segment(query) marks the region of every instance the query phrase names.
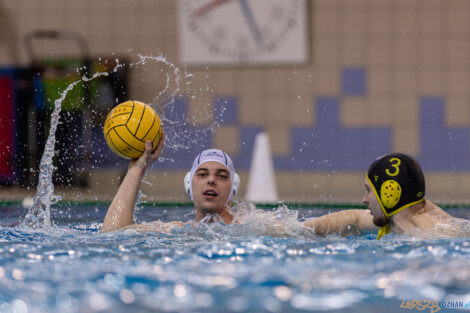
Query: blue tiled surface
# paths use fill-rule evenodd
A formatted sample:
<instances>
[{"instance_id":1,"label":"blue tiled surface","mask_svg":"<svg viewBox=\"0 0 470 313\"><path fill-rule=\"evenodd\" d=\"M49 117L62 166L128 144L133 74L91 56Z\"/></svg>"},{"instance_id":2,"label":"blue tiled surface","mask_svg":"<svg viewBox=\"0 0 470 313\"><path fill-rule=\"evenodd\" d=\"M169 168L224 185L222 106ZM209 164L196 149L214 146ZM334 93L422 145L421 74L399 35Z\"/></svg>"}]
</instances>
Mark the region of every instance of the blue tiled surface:
<instances>
[{"instance_id":1,"label":"blue tiled surface","mask_svg":"<svg viewBox=\"0 0 470 313\"><path fill-rule=\"evenodd\" d=\"M364 96L367 92L366 69L346 67L342 71L342 86L340 95L334 96L317 97L312 104L316 119L313 126L291 126L289 135L291 152L288 156L274 156L274 164L277 169L294 170L365 170L374 159L381 155L392 152L393 132L391 127L346 127L341 124L341 100L350 96ZM237 169L249 169L255 136L264 129L260 127L245 127L239 120L239 106L237 97L218 97L213 100L214 108L213 116L214 120L213 128L193 126L187 123L188 105L184 98L176 98L174 102L166 107L162 123L167 135L166 146L163 154L164 160L156 164L157 167L171 169L189 169L194 157L202 150L214 146L214 132L220 127L238 127L240 140L238 155L232 155ZM444 171L470 171L470 136L468 127L451 127L445 123L445 99L441 97L422 97L420 101L419 140L419 154L417 158L425 170ZM126 162L121 160L106 148L101 132L94 142L95 158L104 155L106 160L95 160L96 166L125 166Z\"/></svg>"},{"instance_id":2,"label":"blue tiled surface","mask_svg":"<svg viewBox=\"0 0 470 313\"><path fill-rule=\"evenodd\" d=\"M287 157L275 157L275 167L282 169L301 169L305 170L314 169L357 170L367 168L371 161L380 155L385 154L391 151L391 131L389 128L375 127L362 127L346 128L340 125L340 102L339 98L333 98L325 97L316 99L317 117L317 123L315 127L293 127L291 131L291 154Z\"/></svg>"},{"instance_id":3,"label":"blue tiled surface","mask_svg":"<svg viewBox=\"0 0 470 313\"><path fill-rule=\"evenodd\" d=\"M343 95L350 96L365 96L367 92L366 88L367 86L366 76L366 72L365 68L361 67L352 68L350 67L346 67L342 69L341 82L341 91Z\"/></svg>"},{"instance_id":4,"label":"blue tiled surface","mask_svg":"<svg viewBox=\"0 0 470 313\"><path fill-rule=\"evenodd\" d=\"M164 126L167 135L167 147L163 155L165 160L155 166L173 169L189 169L196 155L205 149L214 147L214 132L207 127L199 127L190 125L182 121L187 115L187 109L188 105L184 98L178 98L173 105L169 105L164 114L166 122ZM233 160L237 168L242 169L249 168L255 137L261 130L259 127L240 127L240 140L239 147L240 153L236 155L232 155ZM214 101L214 120L216 125L226 126L238 123L238 103L236 98L216 98ZM170 109L175 105L178 109Z\"/></svg>"},{"instance_id":5,"label":"blue tiled surface","mask_svg":"<svg viewBox=\"0 0 470 313\"><path fill-rule=\"evenodd\" d=\"M451 171L460 170L470 170L469 131L469 127L451 127L445 124L445 99L440 97L424 97L420 99L420 152L418 159L424 169L431 170Z\"/></svg>"},{"instance_id":6,"label":"blue tiled surface","mask_svg":"<svg viewBox=\"0 0 470 313\"><path fill-rule=\"evenodd\" d=\"M107 145L104 136L102 127L96 127L91 130L93 139L91 143L91 150L92 167L127 167L127 161L115 154Z\"/></svg>"},{"instance_id":7,"label":"blue tiled surface","mask_svg":"<svg viewBox=\"0 0 470 313\"><path fill-rule=\"evenodd\" d=\"M340 125L340 99L332 97L321 97L316 100L317 119L315 127L291 127L291 154L286 157L274 157L275 167L281 169L301 169L305 170L328 169L340 170L345 169L365 169L376 156L389 152L391 148L391 130L387 128L369 128L365 127L347 128ZM188 110L186 101L182 98L177 98L174 103L168 106L164 113L163 123L167 136L163 161L153 166L171 169L185 169L189 168L195 156L202 150L212 147L215 134L207 128L193 126L185 122ZM240 134L239 153L232 156L238 169L249 169L255 137L262 129L258 127L239 127ZM232 98L223 100L218 99L215 108L219 105L228 104L230 109L218 111L215 115L223 128L226 125L238 124L236 120L224 117L226 114L233 115L238 110L237 100ZM123 165L123 162L106 148L99 148L105 144L100 132L99 137L95 142L94 150L106 156L106 163L101 161L101 165Z\"/></svg>"},{"instance_id":8,"label":"blue tiled surface","mask_svg":"<svg viewBox=\"0 0 470 313\"><path fill-rule=\"evenodd\" d=\"M214 120L217 124L234 124L238 122L238 114L237 99L234 97L219 97L215 99Z\"/></svg>"},{"instance_id":9,"label":"blue tiled surface","mask_svg":"<svg viewBox=\"0 0 470 313\"><path fill-rule=\"evenodd\" d=\"M259 127L241 127L240 132L240 140L241 142L239 148L240 151L238 155L230 155L233 159L235 166L239 169L249 169L255 139L256 135L263 130Z\"/></svg>"},{"instance_id":10,"label":"blue tiled surface","mask_svg":"<svg viewBox=\"0 0 470 313\"><path fill-rule=\"evenodd\" d=\"M188 103L184 98L179 97L171 104L166 107L163 116L163 128L166 134L165 148L162 157L162 161L153 165L160 168L177 169L189 169L195 156L204 149L211 147L213 132L207 127L194 126L188 123Z\"/></svg>"}]
</instances>

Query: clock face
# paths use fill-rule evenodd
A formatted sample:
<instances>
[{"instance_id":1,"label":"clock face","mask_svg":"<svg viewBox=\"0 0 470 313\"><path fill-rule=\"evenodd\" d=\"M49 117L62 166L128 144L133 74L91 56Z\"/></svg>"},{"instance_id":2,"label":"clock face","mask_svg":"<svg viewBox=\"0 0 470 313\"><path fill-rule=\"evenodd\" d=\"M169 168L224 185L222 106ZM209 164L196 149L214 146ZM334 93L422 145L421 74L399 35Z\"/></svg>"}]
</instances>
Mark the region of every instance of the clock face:
<instances>
[{"instance_id":1,"label":"clock face","mask_svg":"<svg viewBox=\"0 0 470 313\"><path fill-rule=\"evenodd\" d=\"M305 0L179 0L180 52L183 63L190 64L251 64L274 63L304 63L308 61L307 29L306 16L307 12Z\"/></svg>"}]
</instances>

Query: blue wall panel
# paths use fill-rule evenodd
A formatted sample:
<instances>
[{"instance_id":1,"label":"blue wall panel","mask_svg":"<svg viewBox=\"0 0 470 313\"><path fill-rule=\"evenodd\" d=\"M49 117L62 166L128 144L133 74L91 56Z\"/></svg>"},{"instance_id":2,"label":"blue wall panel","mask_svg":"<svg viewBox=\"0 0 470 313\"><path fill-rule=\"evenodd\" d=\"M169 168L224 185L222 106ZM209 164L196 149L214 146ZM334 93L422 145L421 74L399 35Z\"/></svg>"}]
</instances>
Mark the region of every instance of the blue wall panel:
<instances>
[{"instance_id":1,"label":"blue wall panel","mask_svg":"<svg viewBox=\"0 0 470 313\"><path fill-rule=\"evenodd\" d=\"M341 124L341 101L348 97L367 96L367 72L365 68L357 67L344 67L341 72L341 89L339 95L317 97L312 104L316 119L313 125L307 126L292 125L288 130L290 153L286 156L273 156L276 169L293 170L365 170L374 159L382 155L392 152L393 132L393 125L389 127L374 127L370 126L346 127ZM187 122L189 113L187 100L179 96L173 103L166 106L162 123L167 135L167 139L162 161L156 163L156 167L172 169L188 169L196 155L204 149L214 147L214 132L220 127L238 127L240 141L238 145L239 153L232 156L238 169L249 169L255 136L264 128L244 125L239 119L239 99L235 97L214 97L212 114L214 122L211 127L194 126ZM419 153L417 157L425 170L438 171L470 171L470 140L469 127L451 127L445 123L445 98L435 97L422 97L419 101L420 110L419 121ZM114 156L104 144L101 133L97 133L98 139L94 141L94 150L99 149L100 153L96 153L96 164L105 165L126 165L118 157ZM104 154L108 162L99 159Z\"/></svg>"}]
</instances>

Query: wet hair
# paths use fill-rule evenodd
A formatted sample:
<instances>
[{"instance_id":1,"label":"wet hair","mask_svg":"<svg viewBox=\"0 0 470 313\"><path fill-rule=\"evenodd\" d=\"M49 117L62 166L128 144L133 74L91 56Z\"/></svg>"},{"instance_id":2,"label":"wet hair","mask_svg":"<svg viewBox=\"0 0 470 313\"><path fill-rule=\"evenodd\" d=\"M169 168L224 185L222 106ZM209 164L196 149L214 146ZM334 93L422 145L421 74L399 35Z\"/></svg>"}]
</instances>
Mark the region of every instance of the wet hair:
<instances>
[{"instance_id":1,"label":"wet hair","mask_svg":"<svg viewBox=\"0 0 470 313\"><path fill-rule=\"evenodd\" d=\"M393 153L380 157L371 164L367 173L367 178L373 190L384 213L387 218L413 205L423 201L425 194L425 180L423 172L418 162L410 156L400 153Z\"/></svg>"}]
</instances>

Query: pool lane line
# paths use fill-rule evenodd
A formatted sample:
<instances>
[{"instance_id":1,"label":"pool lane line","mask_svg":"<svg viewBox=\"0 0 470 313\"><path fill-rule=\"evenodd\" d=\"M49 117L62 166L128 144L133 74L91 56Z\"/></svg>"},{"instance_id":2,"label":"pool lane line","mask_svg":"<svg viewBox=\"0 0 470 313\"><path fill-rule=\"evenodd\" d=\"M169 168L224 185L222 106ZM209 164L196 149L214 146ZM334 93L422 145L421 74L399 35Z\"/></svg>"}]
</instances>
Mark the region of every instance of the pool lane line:
<instances>
[{"instance_id":1,"label":"pool lane line","mask_svg":"<svg viewBox=\"0 0 470 313\"><path fill-rule=\"evenodd\" d=\"M259 208L271 209L276 208L282 205L292 209L299 208L310 209L314 208L337 209L366 209L365 204L355 203L333 203L311 202L279 202L277 203L256 203L256 207ZM86 207L95 206L108 206L112 201L88 201L90 200L82 201L78 201L74 200L70 201L62 200L52 206L82 206ZM149 207L179 208L182 207L192 207L192 202L141 202L138 206ZM470 209L470 203L461 203L459 204L436 204L445 209ZM0 208L3 206L22 206L23 200L15 199L10 200L0 200Z\"/></svg>"}]
</instances>

